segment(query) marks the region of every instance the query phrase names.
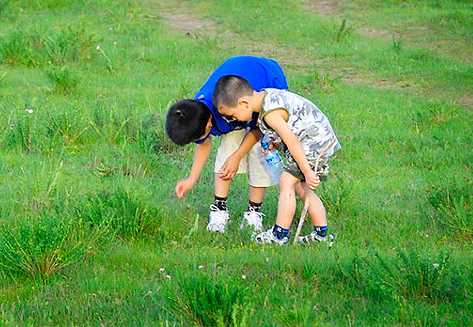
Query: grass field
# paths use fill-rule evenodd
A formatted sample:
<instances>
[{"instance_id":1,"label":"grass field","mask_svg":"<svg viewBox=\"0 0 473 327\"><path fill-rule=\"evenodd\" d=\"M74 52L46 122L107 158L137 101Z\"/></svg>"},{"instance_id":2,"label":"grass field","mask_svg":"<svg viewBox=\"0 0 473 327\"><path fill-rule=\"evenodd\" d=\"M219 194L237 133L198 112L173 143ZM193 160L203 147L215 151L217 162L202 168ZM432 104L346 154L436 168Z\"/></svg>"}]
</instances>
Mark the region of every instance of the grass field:
<instances>
[{"instance_id":1,"label":"grass field","mask_svg":"<svg viewBox=\"0 0 473 327\"><path fill-rule=\"evenodd\" d=\"M0 326L37 325L241 326L424 325L472 326L473 322L473 96L473 6L471 1L437 0L276 1L220 1L0 0L0 253ZM229 200L232 216L229 231L223 235L209 234L205 229L213 188L212 165L208 164L197 187L182 201L175 200L174 185L190 168L194 146L177 147L168 140L162 128L167 107L178 98L191 97L212 70L226 58L236 54L254 54L274 57L283 64L291 90L316 102L328 116L344 148L332 163L332 178L318 190L328 209L330 230L338 235L334 247L258 247L237 227L247 202L246 177L236 177ZM271 188L264 203L265 227L273 224L277 206L277 190Z\"/></svg>"}]
</instances>

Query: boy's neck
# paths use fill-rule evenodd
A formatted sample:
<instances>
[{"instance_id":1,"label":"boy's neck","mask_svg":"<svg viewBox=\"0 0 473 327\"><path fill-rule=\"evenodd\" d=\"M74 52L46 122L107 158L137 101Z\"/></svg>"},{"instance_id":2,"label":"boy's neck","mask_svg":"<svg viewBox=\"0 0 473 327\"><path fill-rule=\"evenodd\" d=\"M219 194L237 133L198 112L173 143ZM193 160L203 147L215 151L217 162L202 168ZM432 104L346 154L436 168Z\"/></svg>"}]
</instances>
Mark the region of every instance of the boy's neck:
<instances>
[{"instance_id":1,"label":"boy's neck","mask_svg":"<svg viewBox=\"0 0 473 327\"><path fill-rule=\"evenodd\" d=\"M254 106L253 111L259 113L261 110L264 99L266 95L266 93L263 89L262 91L254 91L254 93L253 95L255 100L254 102Z\"/></svg>"}]
</instances>

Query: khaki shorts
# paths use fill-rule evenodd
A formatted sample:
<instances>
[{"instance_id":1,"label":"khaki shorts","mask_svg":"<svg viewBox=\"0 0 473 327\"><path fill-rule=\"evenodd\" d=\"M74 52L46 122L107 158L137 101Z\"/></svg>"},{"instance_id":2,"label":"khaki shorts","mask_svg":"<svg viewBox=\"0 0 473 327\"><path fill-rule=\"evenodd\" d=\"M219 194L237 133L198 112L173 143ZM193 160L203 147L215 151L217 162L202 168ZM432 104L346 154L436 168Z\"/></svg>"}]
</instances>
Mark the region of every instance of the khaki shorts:
<instances>
[{"instance_id":1,"label":"khaki shorts","mask_svg":"<svg viewBox=\"0 0 473 327\"><path fill-rule=\"evenodd\" d=\"M263 163L263 161L260 142L257 142L246 156L240 161L240 165L237 174L248 173L248 181L250 186L257 187L268 187L274 185L271 180L271 178L266 169ZM240 145L243 139L246 134L246 130L237 130L223 135L220 137L221 141L216 156L214 172L217 173L226 160Z\"/></svg>"}]
</instances>

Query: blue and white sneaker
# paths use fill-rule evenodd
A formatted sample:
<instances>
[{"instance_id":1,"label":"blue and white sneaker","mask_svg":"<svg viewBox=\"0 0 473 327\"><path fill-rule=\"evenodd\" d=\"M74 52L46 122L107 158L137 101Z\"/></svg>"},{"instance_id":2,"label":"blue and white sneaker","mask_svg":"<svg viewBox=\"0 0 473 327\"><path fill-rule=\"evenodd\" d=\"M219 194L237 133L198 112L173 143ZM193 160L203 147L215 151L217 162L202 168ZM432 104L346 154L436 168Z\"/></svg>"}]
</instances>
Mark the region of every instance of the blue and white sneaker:
<instances>
[{"instance_id":1,"label":"blue and white sneaker","mask_svg":"<svg viewBox=\"0 0 473 327\"><path fill-rule=\"evenodd\" d=\"M311 233L305 236L300 236L298 239L298 243L302 244L306 244L324 242L328 242L329 247L331 247L335 238L335 234L329 234L324 237L319 235L318 235L316 231L312 231Z\"/></svg>"},{"instance_id":2,"label":"blue and white sneaker","mask_svg":"<svg viewBox=\"0 0 473 327\"><path fill-rule=\"evenodd\" d=\"M224 233L226 225L230 218L229 213L227 210L221 210L216 206L213 204L210 205L209 221L207 226L207 230L213 232L217 232Z\"/></svg>"},{"instance_id":3,"label":"blue and white sneaker","mask_svg":"<svg viewBox=\"0 0 473 327\"><path fill-rule=\"evenodd\" d=\"M289 240L287 236L281 239L276 238L276 237L273 232L273 227L271 227L271 228L267 230L256 235L254 239L256 243L261 244L270 244L283 245L287 244Z\"/></svg>"}]
</instances>

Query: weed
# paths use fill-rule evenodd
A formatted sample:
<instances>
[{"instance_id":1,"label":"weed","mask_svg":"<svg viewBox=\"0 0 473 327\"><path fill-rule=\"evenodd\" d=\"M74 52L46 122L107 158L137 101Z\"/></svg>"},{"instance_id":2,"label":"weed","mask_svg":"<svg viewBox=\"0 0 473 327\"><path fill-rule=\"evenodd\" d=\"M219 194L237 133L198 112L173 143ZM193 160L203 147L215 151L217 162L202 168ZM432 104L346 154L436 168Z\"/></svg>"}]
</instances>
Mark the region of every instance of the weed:
<instances>
[{"instance_id":1,"label":"weed","mask_svg":"<svg viewBox=\"0 0 473 327\"><path fill-rule=\"evenodd\" d=\"M179 147L171 141L165 132L163 118L158 114L153 114L146 117L142 120L141 127L139 131L138 143L143 150L147 151L151 150L157 153L172 153L177 151Z\"/></svg>"},{"instance_id":2,"label":"weed","mask_svg":"<svg viewBox=\"0 0 473 327\"><path fill-rule=\"evenodd\" d=\"M65 0L43 0L39 1L25 1L27 5L33 9L38 10L62 10L67 8L71 6L72 2ZM80 3L84 1L82 1L74 1L74 3Z\"/></svg>"},{"instance_id":3,"label":"weed","mask_svg":"<svg viewBox=\"0 0 473 327\"><path fill-rule=\"evenodd\" d=\"M100 55L105 61L105 66L108 71L112 73L114 72L114 69L113 64L110 58L105 52L103 48L99 45L97 45L96 48L97 51Z\"/></svg>"},{"instance_id":4,"label":"weed","mask_svg":"<svg viewBox=\"0 0 473 327\"><path fill-rule=\"evenodd\" d=\"M7 274L24 275L37 280L44 280L72 265L84 259L99 238L100 232L91 233L84 226L81 220L63 220L49 215L35 219L23 220L16 226L6 225L0 227L0 269Z\"/></svg>"},{"instance_id":5,"label":"weed","mask_svg":"<svg viewBox=\"0 0 473 327\"><path fill-rule=\"evenodd\" d=\"M346 38L352 33L353 29L350 25L350 27L347 27L347 20L345 19L344 18L337 32L336 37L335 39L337 43L341 42L342 40Z\"/></svg>"},{"instance_id":6,"label":"weed","mask_svg":"<svg viewBox=\"0 0 473 327\"><path fill-rule=\"evenodd\" d=\"M62 66L61 68L52 67L47 71L47 75L49 79L53 84L54 88L54 92L62 94L69 94L78 86L79 80L77 76L66 66Z\"/></svg>"},{"instance_id":7,"label":"weed","mask_svg":"<svg viewBox=\"0 0 473 327\"><path fill-rule=\"evenodd\" d=\"M323 91L328 92L333 90L337 83L338 79L333 77L329 74L327 73L323 73L315 72L314 76L314 80L316 83Z\"/></svg>"},{"instance_id":8,"label":"weed","mask_svg":"<svg viewBox=\"0 0 473 327\"><path fill-rule=\"evenodd\" d=\"M52 144L59 140L61 144L68 146L74 146L85 142L84 134L90 128L82 121L77 111L73 110L65 110L67 111L49 112L47 121L45 123L46 135Z\"/></svg>"},{"instance_id":9,"label":"weed","mask_svg":"<svg viewBox=\"0 0 473 327\"><path fill-rule=\"evenodd\" d=\"M29 67L34 67L47 64L51 65L64 65L68 62L77 62L82 59L91 58L90 50L95 40L93 36L86 33L84 29L75 29L68 27L57 32L53 31L44 31L44 33L32 32L19 29L10 33L2 40L0 40L0 62L11 65L23 65Z\"/></svg>"},{"instance_id":10,"label":"weed","mask_svg":"<svg viewBox=\"0 0 473 327\"><path fill-rule=\"evenodd\" d=\"M11 65L37 66L40 60L37 53L34 50L33 45L39 40L39 36L20 31L14 31L7 36L0 40L0 63Z\"/></svg>"},{"instance_id":11,"label":"weed","mask_svg":"<svg viewBox=\"0 0 473 327\"><path fill-rule=\"evenodd\" d=\"M438 222L449 230L455 236L460 236L469 239L473 239L473 197L470 191L471 187L465 184L463 185L456 183L455 186L450 186L434 187L430 192L428 199L430 203L436 211Z\"/></svg>"},{"instance_id":12,"label":"weed","mask_svg":"<svg viewBox=\"0 0 473 327\"><path fill-rule=\"evenodd\" d=\"M75 29L68 27L50 36L46 36L43 41L44 47L44 51L46 52L46 56L49 62L55 65L63 65L67 62L77 62L79 59L84 58L89 55L90 57L89 50L91 49L94 42L94 37L86 33L84 29Z\"/></svg>"},{"instance_id":13,"label":"weed","mask_svg":"<svg viewBox=\"0 0 473 327\"><path fill-rule=\"evenodd\" d=\"M33 151L33 136L34 122L33 118L25 114L18 117L9 119L8 128L5 134L4 141L3 141L5 146L10 148L19 147L24 151L29 152Z\"/></svg>"},{"instance_id":14,"label":"weed","mask_svg":"<svg viewBox=\"0 0 473 327\"><path fill-rule=\"evenodd\" d=\"M326 207L329 214L338 217L348 213L353 206L353 203L351 199L352 187L351 188L352 183L348 180L344 178L340 177L335 180L324 183L322 191L320 195L321 199Z\"/></svg>"},{"instance_id":15,"label":"weed","mask_svg":"<svg viewBox=\"0 0 473 327\"><path fill-rule=\"evenodd\" d=\"M377 302L402 302L414 299L434 303L439 303L443 301L454 301L459 296L463 296L458 288L454 291L444 287L454 278L452 273L449 273L449 265L450 259L447 254L441 253L436 256L421 254L414 250L398 250L396 257L384 256L377 253L371 256L367 256L360 259L356 258L352 259L352 266L347 271L346 267L339 270L351 285L358 289L367 297Z\"/></svg>"},{"instance_id":16,"label":"weed","mask_svg":"<svg viewBox=\"0 0 473 327\"><path fill-rule=\"evenodd\" d=\"M392 36L392 46L396 54L399 55L401 52L402 48L402 44L401 35L399 34L393 33Z\"/></svg>"},{"instance_id":17,"label":"weed","mask_svg":"<svg viewBox=\"0 0 473 327\"><path fill-rule=\"evenodd\" d=\"M231 325L242 326L246 325L248 310L242 310L246 298L247 290L233 281L218 281L205 275L191 275L179 278L177 290L167 298L167 303L177 317L185 317L182 321L188 325L191 321L204 326L229 326Z\"/></svg>"},{"instance_id":18,"label":"weed","mask_svg":"<svg viewBox=\"0 0 473 327\"><path fill-rule=\"evenodd\" d=\"M161 222L160 217L160 212L154 208L148 208L141 202L131 197L130 194L122 190L112 192L105 192L89 197L74 209L76 215L80 217L92 227L107 225L112 233L122 238L129 239L133 239L143 234L148 235L156 235L159 231Z\"/></svg>"}]
</instances>

